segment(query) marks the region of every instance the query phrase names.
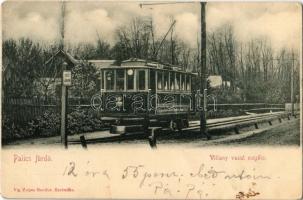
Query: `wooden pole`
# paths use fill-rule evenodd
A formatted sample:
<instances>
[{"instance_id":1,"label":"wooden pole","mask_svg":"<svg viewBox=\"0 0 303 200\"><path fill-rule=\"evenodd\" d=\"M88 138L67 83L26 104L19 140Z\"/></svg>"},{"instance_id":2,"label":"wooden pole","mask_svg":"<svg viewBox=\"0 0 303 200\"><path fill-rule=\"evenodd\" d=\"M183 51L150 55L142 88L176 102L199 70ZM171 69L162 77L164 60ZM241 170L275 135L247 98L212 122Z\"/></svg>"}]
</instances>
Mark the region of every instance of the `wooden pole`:
<instances>
[{"instance_id":1,"label":"wooden pole","mask_svg":"<svg viewBox=\"0 0 303 200\"><path fill-rule=\"evenodd\" d=\"M62 63L62 69L61 92L61 135L61 143L65 145L64 146L65 148L69 147L67 145L67 121L67 86L64 85L64 76L63 78L64 71L67 67L67 63ZM60 46L60 50L64 52L64 35L65 29L64 25L65 21L65 2L62 2L61 13L61 24L60 31L61 37Z\"/></svg>"},{"instance_id":2,"label":"wooden pole","mask_svg":"<svg viewBox=\"0 0 303 200\"><path fill-rule=\"evenodd\" d=\"M201 134L203 134L207 136L207 139L210 139L210 137L207 132L206 122L207 118L206 113L206 107L207 100L205 95L207 95L206 88L207 90L206 73L207 75L206 62L206 25L205 12L205 8L206 2L200 2L201 8L201 54L201 61L200 80L200 91L203 92L204 97L203 104L203 109L200 113L200 130Z\"/></svg>"},{"instance_id":3,"label":"wooden pole","mask_svg":"<svg viewBox=\"0 0 303 200\"><path fill-rule=\"evenodd\" d=\"M63 74L64 70L66 70L66 63L63 63L62 68L62 81L61 85L62 89L61 98L61 143L64 144L64 147L67 148L67 129L67 95L68 97L67 90L67 86L64 85L63 80L64 79Z\"/></svg>"},{"instance_id":4,"label":"wooden pole","mask_svg":"<svg viewBox=\"0 0 303 200\"><path fill-rule=\"evenodd\" d=\"M294 52L292 52L292 63L291 78L291 115L294 116L294 97L295 99L294 94Z\"/></svg>"}]
</instances>

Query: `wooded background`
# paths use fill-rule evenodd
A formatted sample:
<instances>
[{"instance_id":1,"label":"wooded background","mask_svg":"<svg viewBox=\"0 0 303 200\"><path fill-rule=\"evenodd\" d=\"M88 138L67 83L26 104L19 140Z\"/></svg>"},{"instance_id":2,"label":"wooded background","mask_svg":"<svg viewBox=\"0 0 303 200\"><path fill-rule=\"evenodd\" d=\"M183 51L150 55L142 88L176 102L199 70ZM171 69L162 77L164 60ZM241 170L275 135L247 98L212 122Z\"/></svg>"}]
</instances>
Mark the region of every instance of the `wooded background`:
<instances>
[{"instance_id":1,"label":"wooded background","mask_svg":"<svg viewBox=\"0 0 303 200\"><path fill-rule=\"evenodd\" d=\"M214 91L210 91L217 97L218 103L235 102L239 103L248 102L281 103L290 102L291 70L294 66L295 97L299 97L299 51L295 49L284 48L274 49L269 38L263 37L254 38L245 43L238 40L231 24L226 24L207 34L207 61L208 75L221 75L224 81L230 81L230 87ZM65 51L69 53L76 58L84 61L90 59L115 59L118 66L122 60L133 57L150 60L181 66L184 71L200 72L200 43L198 37L196 47L190 47L174 32L173 19L171 29L166 36L156 37L153 21L139 18L134 18L130 23L119 27L115 33L116 43L111 45L96 33L98 37L95 43L65 44ZM25 38L17 40L9 39L3 41L3 83L3 96L8 97L35 97L47 99L57 95L48 93L49 89L59 76L58 63L53 63L51 67L43 65L46 61L58 51L60 45L58 41L52 44L40 42ZM97 77L93 75L96 71L92 66L85 62L73 70L73 88L78 95L84 97L92 96L96 92ZM41 77L49 77L48 81L41 82ZM40 88L34 85L40 82Z\"/></svg>"}]
</instances>

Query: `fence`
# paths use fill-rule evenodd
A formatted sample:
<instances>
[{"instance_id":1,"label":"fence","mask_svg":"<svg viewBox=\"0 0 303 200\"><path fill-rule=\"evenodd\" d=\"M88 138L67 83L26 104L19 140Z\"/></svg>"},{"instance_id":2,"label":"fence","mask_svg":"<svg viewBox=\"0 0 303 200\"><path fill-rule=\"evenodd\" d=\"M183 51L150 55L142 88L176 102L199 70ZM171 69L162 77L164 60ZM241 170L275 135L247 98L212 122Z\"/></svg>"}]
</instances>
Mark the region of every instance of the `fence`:
<instances>
[{"instance_id":1,"label":"fence","mask_svg":"<svg viewBox=\"0 0 303 200\"><path fill-rule=\"evenodd\" d=\"M40 116L47 111L55 112L59 112L60 107L53 102L47 101L43 101L40 99L30 98L32 99L26 98L4 98L2 104L2 115L3 119L8 118L14 122L20 124L27 122L34 119L38 116Z\"/></svg>"},{"instance_id":2,"label":"fence","mask_svg":"<svg viewBox=\"0 0 303 200\"><path fill-rule=\"evenodd\" d=\"M2 116L7 117L17 123L24 123L36 118L42 115L47 111L60 114L61 105L59 100L53 99L47 100L35 98L4 98L2 104ZM284 110L285 106L284 104L277 104L255 103L236 103L232 104L208 104L208 110L211 111L229 110L236 111L248 111L258 112L273 110ZM68 98L68 112L71 112L77 108L90 109L90 99L86 98Z\"/></svg>"},{"instance_id":3,"label":"fence","mask_svg":"<svg viewBox=\"0 0 303 200\"><path fill-rule=\"evenodd\" d=\"M249 112L259 112L273 110L284 110L285 105L283 104L277 104L259 103L234 103L230 104L208 104L208 110L233 110Z\"/></svg>"},{"instance_id":4,"label":"fence","mask_svg":"<svg viewBox=\"0 0 303 200\"><path fill-rule=\"evenodd\" d=\"M51 100L46 100L35 98L4 98L2 102L2 115L3 119L8 118L14 122L20 124L25 123L34 119L48 111L49 112L60 114L61 110L61 104L60 100L50 99ZM90 99L82 99L70 98L68 103L69 105L68 112L72 112L76 107L86 108L90 108Z\"/></svg>"}]
</instances>

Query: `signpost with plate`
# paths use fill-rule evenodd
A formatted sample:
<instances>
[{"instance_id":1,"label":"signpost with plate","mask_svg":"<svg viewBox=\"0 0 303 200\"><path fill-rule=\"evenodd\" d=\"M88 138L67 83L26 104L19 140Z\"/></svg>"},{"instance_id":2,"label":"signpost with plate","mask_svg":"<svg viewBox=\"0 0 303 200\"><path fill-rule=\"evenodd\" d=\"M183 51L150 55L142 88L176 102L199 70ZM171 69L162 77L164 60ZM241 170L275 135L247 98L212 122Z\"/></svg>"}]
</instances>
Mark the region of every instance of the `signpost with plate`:
<instances>
[{"instance_id":1,"label":"signpost with plate","mask_svg":"<svg viewBox=\"0 0 303 200\"><path fill-rule=\"evenodd\" d=\"M63 73L63 85L66 86L71 86L71 71L69 70L64 70Z\"/></svg>"},{"instance_id":2,"label":"signpost with plate","mask_svg":"<svg viewBox=\"0 0 303 200\"><path fill-rule=\"evenodd\" d=\"M62 87L61 106L61 141L64 145L66 149L68 144L67 139L67 133L66 129L67 125L67 102L68 92L67 87L72 85L71 84L72 80L71 79L71 72L70 70L66 70L67 66L67 63L64 62L62 67L63 71L62 76Z\"/></svg>"}]
</instances>

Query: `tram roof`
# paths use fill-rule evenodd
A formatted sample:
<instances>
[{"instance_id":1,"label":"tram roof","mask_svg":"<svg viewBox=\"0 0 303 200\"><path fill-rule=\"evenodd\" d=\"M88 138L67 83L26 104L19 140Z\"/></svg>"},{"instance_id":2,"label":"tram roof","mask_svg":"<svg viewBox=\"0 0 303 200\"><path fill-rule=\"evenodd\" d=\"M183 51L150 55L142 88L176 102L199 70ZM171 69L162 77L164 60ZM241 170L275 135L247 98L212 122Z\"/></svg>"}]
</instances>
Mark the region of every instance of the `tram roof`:
<instances>
[{"instance_id":1,"label":"tram roof","mask_svg":"<svg viewBox=\"0 0 303 200\"><path fill-rule=\"evenodd\" d=\"M165 70L178 72L182 73L195 74L196 76L196 73L194 73L182 70L180 66L170 65L172 64L166 64L158 62L135 58L130 58L130 59L122 61L120 66L118 65L113 65L101 67L103 69L112 69L131 68L145 68L152 69Z\"/></svg>"},{"instance_id":2,"label":"tram roof","mask_svg":"<svg viewBox=\"0 0 303 200\"><path fill-rule=\"evenodd\" d=\"M161 70L165 70L178 72L183 73L192 74L196 75L196 73L188 72L190 71L185 71L181 69L181 66L172 65L167 63L163 63L149 60L136 58L131 58L121 62L121 65L115 65L116 60L86 60L90 63L94 65L97 70L104 69L111 69L132 68L145 68ZM47 60L45 64L49 64L51 60L60 55L66 58L66 61L73 65L77 65L83 62L83 60L77 59L67 52L62 50L60 50L54 54L49 60Z\"/></svg>"}]
</instances>

